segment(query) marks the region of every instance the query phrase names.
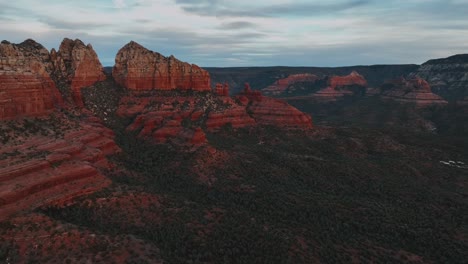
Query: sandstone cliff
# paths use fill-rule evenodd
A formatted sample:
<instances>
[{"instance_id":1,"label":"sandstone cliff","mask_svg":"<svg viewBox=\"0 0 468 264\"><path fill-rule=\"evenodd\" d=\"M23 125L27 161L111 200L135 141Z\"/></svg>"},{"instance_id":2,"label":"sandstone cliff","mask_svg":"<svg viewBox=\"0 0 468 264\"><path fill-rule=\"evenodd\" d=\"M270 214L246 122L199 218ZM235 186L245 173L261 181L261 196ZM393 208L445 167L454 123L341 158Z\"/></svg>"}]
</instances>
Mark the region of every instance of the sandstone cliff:
<instances>
[{"instance_id":1,"label":"sandstone cliff","mask_svg":"<svg viewBox=\"0 0 468 264\"><path fill-rule=\"evenodd\" d=\"M174 56L166 57L156 52L150 51L137 43L132 41L119 50L115 60L115 65L112 72L113 77L118 84L131 90L171 90L178 89L183 90L206 91L210 91L210 77L208 72L195 65L179 61Z\"/></svg>"},{"instance_id":2,"label":"sandstone cliff","mask_svg":"<svg viewBox=\"0 0 468 264\"><path fill-rule=\"evenodd\" d=\"M76 105L82 107L83 103L81 93L81 89L92 85L99 81L103 81L106 77L104 73L103 68L91 44L85 45L80 39L73 40L65 38L62 42L57 53L53 48L50 54L53 65L53 74L59 86L65 86L62 92L66 92L66 89L70 89L73 100Z\"/></svg>"},{"instance_id":3,"label":"sandstone cliff","mask_svg":"<svg viewBox=\"0 0 468 264\"><path fill-rule=\"evenodd\" d=\"M62 98L53 81L49 73L52 68L48 51L41 45L30 39L20 44L14 44L4 41L0 44L0 120L11 119L21 116L38 116L46 114L53 110L57 106L62 106L63 102Z\"/></svg>"}]
</instances>

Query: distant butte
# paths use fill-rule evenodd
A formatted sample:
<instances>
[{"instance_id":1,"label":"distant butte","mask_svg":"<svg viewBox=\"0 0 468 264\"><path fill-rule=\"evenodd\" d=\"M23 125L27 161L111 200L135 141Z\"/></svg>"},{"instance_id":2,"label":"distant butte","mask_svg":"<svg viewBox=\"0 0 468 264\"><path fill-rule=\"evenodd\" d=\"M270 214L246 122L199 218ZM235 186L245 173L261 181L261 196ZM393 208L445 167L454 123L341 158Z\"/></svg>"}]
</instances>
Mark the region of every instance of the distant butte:
<instances>
[{"instance_id":1,"label":"distant butte","mask_svg":"<svg viewBox=\"0 0 468 264\"><path fill-rule=\"evenodd\" d=\"M402 77L398 79L389 81L383 85L380 89L380 94L382 98L392 100L399 102L408 103L413 103L421 107L432 105L444 105L448 102L438 95L434 94L431 90L429 83L425 80L419 77L415 77L407 79Z\"/></svg>"}]
</instances>

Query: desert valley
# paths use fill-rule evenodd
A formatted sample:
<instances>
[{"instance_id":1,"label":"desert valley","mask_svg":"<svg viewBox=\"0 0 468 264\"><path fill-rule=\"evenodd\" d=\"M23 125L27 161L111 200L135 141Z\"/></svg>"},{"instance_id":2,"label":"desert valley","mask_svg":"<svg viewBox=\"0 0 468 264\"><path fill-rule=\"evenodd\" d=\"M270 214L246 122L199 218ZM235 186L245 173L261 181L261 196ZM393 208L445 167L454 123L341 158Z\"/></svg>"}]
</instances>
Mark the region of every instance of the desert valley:
<instances>
[{"instance_id":1,"label":"desert valley","mask_svg":"<svg viewBox=\"0 0 468 264\"><path fill-rule=\"evenodd\" d=\"M329 68L307 67L203 68L150 50L132 40L117 52L114 67L103 67L92 45L66 38L57 50L49 51L31 38L17 45L4 40L0 45L0 263L364 263L464 263L468 255L468 55L431 60L421 65L383 65Z\"/></svg>"}]
</instances>

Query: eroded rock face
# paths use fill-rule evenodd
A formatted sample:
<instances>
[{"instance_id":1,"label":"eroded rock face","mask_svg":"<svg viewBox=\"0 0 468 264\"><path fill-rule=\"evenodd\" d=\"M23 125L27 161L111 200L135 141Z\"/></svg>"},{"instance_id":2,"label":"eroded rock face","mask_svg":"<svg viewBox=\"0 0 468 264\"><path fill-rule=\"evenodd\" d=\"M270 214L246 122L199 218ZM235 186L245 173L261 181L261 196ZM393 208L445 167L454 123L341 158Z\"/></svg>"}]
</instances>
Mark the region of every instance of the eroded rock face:
<instances>
[{"instance_id":1,"label":"eroded rock face","mask_svg":"<svg viewBox=\"0 0 468 264\"><path fill-rule=\"evenodd\" d=\"M166 94L157 96L147 97L132 95L125 97L121 100L117 114L123 117L132 118L133 122L127 127L127 131L138 131L138 137L148 139L153 142L158 143L174 143L178 145L202 145L207 143L204 128L208 131L215 131L230 123L234 129L255 124L255 121L248 115L244 106L237 103L230 97L221 97L208 94L197 96L175 96Z\"/></svg>"},{"instance_id":2,"label":"eroded rock face","mask_svg":"<svg viewBox=\"0 0 468 264\"><path fill-rule=\"evenodd\" d=\"M52 68L50 61L49 52L41 45L32 40L27 40L20 44L13 44L3 41L0 45L0 120L11 119L21 116L40 116L51 112L54 108L63 106L63 100L49 73Z\"/></svg>"},{"instance_id":3,"label":"eroded rock face","mask_svg":"<svg viewBox=\"0 0 468 264\"><path fill-rule=\"evenodd\" d=\"M335 101L344 97L345 96L350 95L365 94L367 83L366 79L361 75L355 71L346 76L332 76L328 77L327 82L327 87L318 91L312 95L312 98L317 99L315 100L326 102L331 101Z\"/></svg>"},{"instance_id":4,"label":"eroded rock face","mask_svg":"<svg viewBox=\"0 0 468 264\"><path fill-rule=\"evenodd\" d=\"M349 86L358 86L367 87L367 82L365 78L361 75L355 71L353 71L353 72L346 76L331 76L328 80L328 86L336 90L345 89Z\"/></svg>"},{"instance_id":5,"label":"eroded rock face","mask_svg":"<svg viewBox=\"0 0 468 264\"><path fill-rule=\"evenodd\" d=\"M431 60L421 65L418 70L410 75L412 77L419 77L426 80L430 85L433 92L449 100L460 101L466 96L468 96L468 54L461 54L442 59Z\"/></svg>"},{"instance_id":6,"label":"eroded rock face","mask_svg":"<svg viewBox=\"0 0 468 264\"><path fill-rule=\"evenodd\" d=\"M263 96L260 91L252 91L249 84L245 84L244 92L238 96L239 101L246 103L247 107L247 111L258 124L265 125L270 125L288 128L299 128L306 129L312 127L312 120L310 116L302 112L281 100Z\"/></svg>"},{"instance_id":7,"label":"eroded rock face","mask_svg":"<svg viewBox=\"0 0 468 264\"><path fill-rule=\"evenodd\" d=\"M263 94L267 95L268 96L273 96L280 95L286 91L290 86L300 82L314 82L319 79L319 77L313 74L303 73L305 74L293 74L288 76L288 77L278 80L273 84L269 86L266 88L262 89Z\"/></svg>"},{"instance_id":8,"label":"eroded rock face","mask_svg":"<svg viewBox=\"0 0 468 264\"><path fill-rule=\"evenodd\" d=\"M80 39L73 40L65 38L62 42L57 53L54 49L51 52L51 58L54 68L54 75L59 85L65 85L70 87L74 103L78 106L83 107L83 103L81 95L81 89L95 84L96 82L105 80L106 77L104 73L102 65L99 60L98 57L91 44L85 45Z\"/></svg>"},{"instance_id":9,"label":"eroded rock face","mask_svg":"<svg viewBox=\"0 0 468 264\"><path fill-rule=\"evenodd\" d=\"M171 90L178 89L182 90L211 91L209 73L196 65L193 65L177 60L174 56L166 57L156 52L150 51L137 43L132 41L119 50L115 60L115 64L112 74L116 82L122 86L132 90Z\"/></svg>"},{"instance_id":10,"label":"eroded rock face","mask_svg":"<svg viewBox=\"0 0 468 264\"><path fill-rule=\"evenodd\" d=\"M104 127L101 123L90 120L85 120L77 124L59 129L62 136L53 135L47 136L41 134L26 136L21 134L19 140L9 142L0 149L0 173L0 220L23 210L30 210L49 203L62 204L76 197L94 192L110 184L110 180L100 173L100 169L108 169L112 166L108 161L106 156L120 152L119 147L115 144L113 131ZM67 124L67 119L56 121L60 124Z\"/></svg>"},{"instance_id":11,"label":"eroded rock face","mask_svg":"<svg viewBox=\"0 0 468 264\"><path fill-rule=\"evenodd\" d=\"M428 82L418 77L408 79L402 78L390 81L383 85L380 89L381 98L393 100L400 102L413 103L418 106L437 105L444 105L448 103L441 97L431 92L431 88Z\"/></svg>"},{"instance_id":12,"label":"eroded rock face","mask_svg":"<svg viewBox=\"0 0 468 264\"><path fill-rule=\"evenodd\" d=\"M215 94L217 94L219 96L229 96L229 85L227 83L221 84L222 83L217 83L215 87Z\"/></svg>"}]
</instances>

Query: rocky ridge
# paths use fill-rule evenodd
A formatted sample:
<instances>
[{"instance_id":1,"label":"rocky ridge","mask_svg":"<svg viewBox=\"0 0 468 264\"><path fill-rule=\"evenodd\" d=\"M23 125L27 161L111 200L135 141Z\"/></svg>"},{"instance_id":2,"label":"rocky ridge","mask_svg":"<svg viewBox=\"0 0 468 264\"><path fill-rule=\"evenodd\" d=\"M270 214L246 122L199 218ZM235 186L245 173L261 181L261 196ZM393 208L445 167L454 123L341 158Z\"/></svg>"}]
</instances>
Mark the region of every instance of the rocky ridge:
<instances>
[{"instance_id":1,"label":"rocky ridge","mask_svg":"<svg viewBox=\"0 0 468 264\"><path fill-rule=\"evenodd\" d=\"M271 85L266 88L262 89L263 94L267 95L268 96L275 96L280 95L283 93L292 85L299 82L314 82L319 79L319 77L313 74L305 73L303 74L292 74L285 78L277 80L274 84Z\"/></svg>"},{"instance_id":2,"label":"rocky ridge","mask_svg":"<svg viewBox=\"0 0 468 264\"><path fill-rule=\"evenodd\" d=\"M116 56L115 63L112 74L116 82L122 86L131 90L182 90L211 91L209 73L196 65L179 61L174 56L166 57L158 53L149 50L137 43L132 41L119 50Z\"/></svg>"},{"instance_id":3,"label":"rocky ridge","mask_svg":"<svg viewBox=\"0 0 468 264\"><path fill-rule=\"evenodd\" d=\"M402 78L390 81L383 85L380 89L380 95L383 99L387 99L405 103L413 103L421 107L432 105L446 105L448 102L438 95L434 94L431 90L431 88L428 82L422 79L417 77L406 79L402 77Z\"/></svg>"},{"instance_id":4,"label":"rocky ridge","mask_svg":"<svg viewBox=\"0 0 468 264\"><path fill-rule=\"evenodd\" d=\"M447 100L454 101L462 101L464 97L468 97L468 54L461 54L442 59L430 60L420 66L418 70L409 75L412 77L419 77L428 81L431 87L433 92L443 97Z\"/></svg>"},{"instance_id":5,"label":"rocky ridge","mask_svg":"<svg viewBox=\"0 0 468 264\"><path fill-rule=\"evenodd\" d=\"M59 128L40 134L34 134L40 127L33 123L25 123L36 127L31 128L33 134L24 133L16 140L10 140L0 148L0 220L21 211L30 210L48 203L62 204L76 197L91 193L110 184L110 180L103 176L99 170L108 169L112 166L105 157L119 152L120 150L113 140L114 134L110 129L106 128L97 120L89 118L78 123L71 123L65 117L49 117L50 122L56 123ZM2 127L9 126L3 123Z\"/></svg>"},{"instance_id":6,"label":"rocky ridge","mask_svg":"<svg viewBox=\"0 0 468 264\"><path fill-rule=\"evenodd\" d=\"M335 101L346 96L357 94L364 94L367 87L367 82L365 78L361 75L355 71L352 71L349 75L343 76L331 76L327 78L327 87L318 91L311 95L312 98L318 101L328 102L331 101Z\"/></svg>"}]
</instances>

